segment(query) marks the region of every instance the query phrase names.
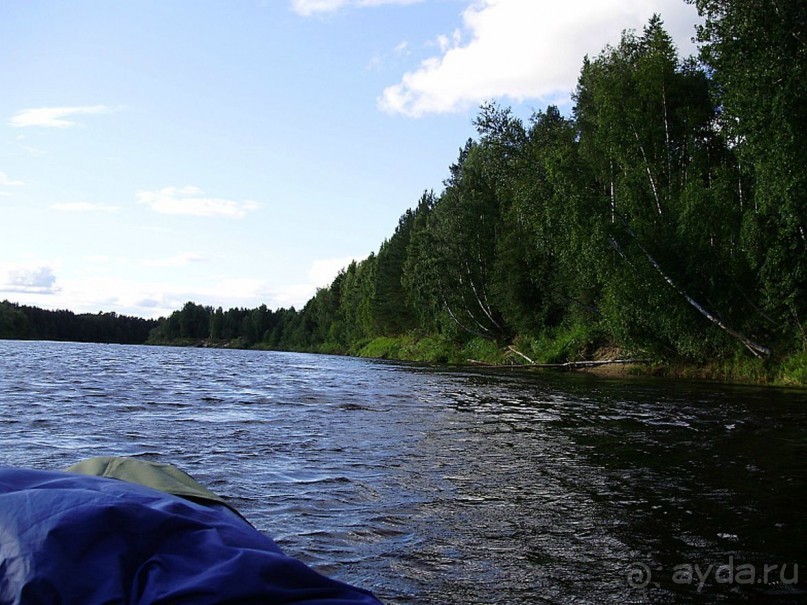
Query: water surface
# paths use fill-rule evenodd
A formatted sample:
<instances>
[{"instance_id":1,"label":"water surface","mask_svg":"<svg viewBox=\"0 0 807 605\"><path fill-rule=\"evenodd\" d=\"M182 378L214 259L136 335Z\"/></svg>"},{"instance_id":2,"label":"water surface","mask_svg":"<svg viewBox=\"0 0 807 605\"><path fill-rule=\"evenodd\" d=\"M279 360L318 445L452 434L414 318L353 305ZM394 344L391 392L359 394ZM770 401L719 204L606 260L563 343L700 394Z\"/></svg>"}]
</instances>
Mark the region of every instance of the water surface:
<instances>
[{"instance_id":1,"label":"water surface","mask_svg":"<svg viewBox=\"0 0 807 605\"><path fill-rule=\"evenodd\" d=\"M388 604L667 603L806 603L807 398L805 392L642 380L613 380L569 374L451 370L336 357L266 352L0 341L0 464L58 470L91 455L126 455L176 464L234 504L259 529L274 537L285 551L329 575L371 589Z\"/></svg>"}]
</instances>

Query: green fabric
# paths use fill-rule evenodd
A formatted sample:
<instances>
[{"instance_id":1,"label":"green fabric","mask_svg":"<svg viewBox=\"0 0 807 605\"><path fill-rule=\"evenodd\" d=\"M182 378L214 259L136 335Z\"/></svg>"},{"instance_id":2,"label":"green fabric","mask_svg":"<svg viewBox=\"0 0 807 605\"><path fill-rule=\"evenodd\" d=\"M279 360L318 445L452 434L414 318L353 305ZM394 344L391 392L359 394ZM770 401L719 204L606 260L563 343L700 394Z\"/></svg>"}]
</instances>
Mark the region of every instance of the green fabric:
<instances>
[{"instance_id":1,"label":"green fabric","mask_svg":"<svg viewBox=\"0 0 807 605\"><path fill-rule=\"evenodd\" d=\"M184 472L171 465L132 458L107 456L87 459L71 466L65 470L78 474L113 478L153 488L163 492L191 499L206 502L214 502L230 507L222 498L201 485Z\"/></svg>"}]
</instances>

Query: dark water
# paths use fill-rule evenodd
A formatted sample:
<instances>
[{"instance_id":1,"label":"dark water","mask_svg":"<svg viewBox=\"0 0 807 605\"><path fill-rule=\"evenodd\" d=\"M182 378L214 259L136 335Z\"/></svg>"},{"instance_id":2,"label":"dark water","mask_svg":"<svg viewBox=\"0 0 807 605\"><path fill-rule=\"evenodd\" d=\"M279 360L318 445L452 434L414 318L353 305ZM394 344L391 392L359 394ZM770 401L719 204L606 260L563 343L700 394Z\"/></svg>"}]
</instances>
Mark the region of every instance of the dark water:
<instances>
[{"instance_id":1,"label":"dark water","mask_svg":"<svg viewBox=\"0 0 807 605\"><path fill-rule=\"evenodd\" d=\"M617 381L578 375L450 371L334 357L274 353L0 341L0 464L56 469L95 455L128 455L174 463L235 504L259 529L272 535L286 551L329 575L369 588L388 604L665 603L807 603L807 393L656 381Z\"/></svg>"}]
</instances>

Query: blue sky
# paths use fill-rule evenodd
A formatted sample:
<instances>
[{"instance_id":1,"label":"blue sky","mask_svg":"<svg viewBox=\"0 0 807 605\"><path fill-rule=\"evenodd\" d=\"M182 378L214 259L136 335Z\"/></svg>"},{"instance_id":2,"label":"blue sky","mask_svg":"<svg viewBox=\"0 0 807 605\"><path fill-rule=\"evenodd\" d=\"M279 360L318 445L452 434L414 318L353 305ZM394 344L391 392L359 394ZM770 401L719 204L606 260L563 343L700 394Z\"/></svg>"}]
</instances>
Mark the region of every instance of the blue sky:
<instances>
[{"instance_id":1,"label":"blue sky","mask_svg":"<svg viewBox=\"0 0 807 605\"><path fill-rule=\"evenodd\" d=\"M165 316L188 301L225 307L301 306L343 266L374 251L394 230L399 216L429 188L439 192L460 147L475 134L472 122L481 101L495 99L524 118L554 102L566 112L584 54L595 54L627 28L641 29L654 12L660 13L683 55L695 52L691 42L697 17L694 8L679 0L369 0L0 0L0 71L5 79L0 104L0 300L84 312L110 311L147 317Z\"/></svg>"}]
</instances>

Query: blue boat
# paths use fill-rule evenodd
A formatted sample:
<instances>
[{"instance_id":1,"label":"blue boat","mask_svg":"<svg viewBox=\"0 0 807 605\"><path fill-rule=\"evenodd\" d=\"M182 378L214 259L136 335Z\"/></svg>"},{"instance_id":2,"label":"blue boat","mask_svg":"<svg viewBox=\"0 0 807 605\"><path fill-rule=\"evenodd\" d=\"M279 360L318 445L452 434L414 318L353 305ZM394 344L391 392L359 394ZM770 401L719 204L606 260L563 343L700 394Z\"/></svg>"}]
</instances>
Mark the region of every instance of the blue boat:
<instances>
[{"instance_id":1,"label":"blue boat","mask_svg":"<svg viewBox=\"0 0 807 605\"><path fill-rule=\"evenodd\" d=\"M74 605L117 604L146 605L211 604L381 605L370 592L326 577L281 551L272 539L259 532L224 501L174 466L129 458L105 457L84 461L63 472L0 467L0 605Z\"/></svg>"}]
</instances>

